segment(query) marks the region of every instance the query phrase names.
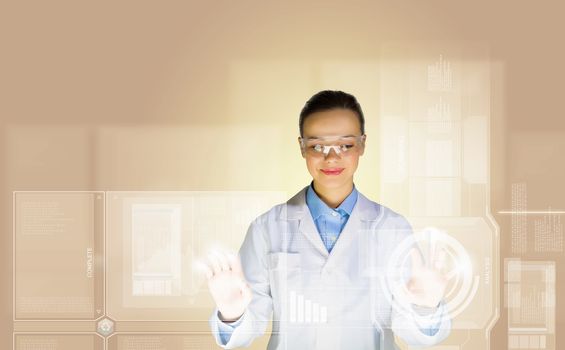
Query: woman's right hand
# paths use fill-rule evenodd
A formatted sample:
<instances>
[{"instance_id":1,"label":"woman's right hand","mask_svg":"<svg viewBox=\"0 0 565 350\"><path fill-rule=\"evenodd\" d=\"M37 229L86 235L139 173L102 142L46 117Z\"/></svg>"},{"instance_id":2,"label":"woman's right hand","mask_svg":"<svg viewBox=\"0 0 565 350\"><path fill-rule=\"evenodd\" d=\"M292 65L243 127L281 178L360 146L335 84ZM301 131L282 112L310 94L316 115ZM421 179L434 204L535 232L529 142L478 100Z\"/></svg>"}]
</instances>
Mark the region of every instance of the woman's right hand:
<instances>
[{"instance_id":1,"label":"woman's right hand","mask_svg":"<svg viewBox=\"0 0 565 350\"><path fill-rule=\"evenodd\" d=\"M220 314L218 315L223 322L232 322L238 320L243 314L252 298L252 293L250 288L245 280L239 259L236 255L219 252L215 252L208 255L206 266L206 274L208 281L208 286L211 294L215 302Z\"/></svg>"}]
</instances>

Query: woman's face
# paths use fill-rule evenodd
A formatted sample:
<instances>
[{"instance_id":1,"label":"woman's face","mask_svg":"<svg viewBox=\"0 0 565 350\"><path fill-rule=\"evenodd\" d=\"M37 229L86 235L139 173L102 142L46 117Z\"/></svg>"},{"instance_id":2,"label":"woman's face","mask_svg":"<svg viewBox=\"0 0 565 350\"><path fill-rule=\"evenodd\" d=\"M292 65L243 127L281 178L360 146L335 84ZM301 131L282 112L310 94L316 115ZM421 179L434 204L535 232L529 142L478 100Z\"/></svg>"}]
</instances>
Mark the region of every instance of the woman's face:
<instances>
[{"instance_id":1,"label":"woman's face","mask_svg":"<svg viewBox=\"0 0 565 350\"><path fill-rule=\"evenodd\" d=\"M329 189L335 189L353 185L353 177L358 165L359 158L364 152L364 138L353 146L350 140L361 135L360 124L356 113L348 109L339 108L313 113L306 118L303 125L303 138L306 144L313 145L319 140L321 145L339 145L348 151L337 153L334 148L326 148L326 154L313 152L311 147L301 148L302 154L306 161L307 167L316 185ZM325 142L324 138L331 138Z\"/></svg>"}]
</instances>

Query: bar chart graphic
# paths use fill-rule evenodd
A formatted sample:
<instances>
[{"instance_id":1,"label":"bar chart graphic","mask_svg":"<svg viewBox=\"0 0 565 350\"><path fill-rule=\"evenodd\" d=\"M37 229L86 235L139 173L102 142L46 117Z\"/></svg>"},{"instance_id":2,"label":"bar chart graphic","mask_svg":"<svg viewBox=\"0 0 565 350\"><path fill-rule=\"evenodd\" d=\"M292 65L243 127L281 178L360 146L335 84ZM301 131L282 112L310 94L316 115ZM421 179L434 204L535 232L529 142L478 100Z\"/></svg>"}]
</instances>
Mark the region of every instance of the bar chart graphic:
<instances>
[{"instance_id":1,"label":"bar chart graphic","mask_svg":"<svg viewBox=\"0 0 565 350\"><path fill-rule=\"evenodd\" d=\"M301 294L299 294L295 291L289 291L289 319L290 323L312 323L314 324L327 322L327 306L322 306L318 303L306 298Z\"/></svg>"}]
</instances>

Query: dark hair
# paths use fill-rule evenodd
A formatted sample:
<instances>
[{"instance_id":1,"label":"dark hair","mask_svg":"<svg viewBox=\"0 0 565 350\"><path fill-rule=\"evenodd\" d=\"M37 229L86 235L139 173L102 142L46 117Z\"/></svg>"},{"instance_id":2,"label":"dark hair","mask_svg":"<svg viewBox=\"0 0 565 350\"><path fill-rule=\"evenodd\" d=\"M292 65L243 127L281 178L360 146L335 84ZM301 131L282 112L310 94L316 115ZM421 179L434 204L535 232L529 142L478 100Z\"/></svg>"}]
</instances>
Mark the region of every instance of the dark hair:
<instances>
[{"instance_id":1,"label":"dark hair","mask_svg":"<svg viewBox=\"0 0 565 350\"><path fill-rule=\"evenodd\" d=\"M299 126L300 136L303 137L303 127L305 119L310 115L317 112L339 108L348 109L356 113L357 114L360 125L362 135L365 133L364 126L365 122L363 113L360 105L357 100L353 95L337 90L323 90L312 96L306 103L300 113Z\"/></svg>"}]
</instances>

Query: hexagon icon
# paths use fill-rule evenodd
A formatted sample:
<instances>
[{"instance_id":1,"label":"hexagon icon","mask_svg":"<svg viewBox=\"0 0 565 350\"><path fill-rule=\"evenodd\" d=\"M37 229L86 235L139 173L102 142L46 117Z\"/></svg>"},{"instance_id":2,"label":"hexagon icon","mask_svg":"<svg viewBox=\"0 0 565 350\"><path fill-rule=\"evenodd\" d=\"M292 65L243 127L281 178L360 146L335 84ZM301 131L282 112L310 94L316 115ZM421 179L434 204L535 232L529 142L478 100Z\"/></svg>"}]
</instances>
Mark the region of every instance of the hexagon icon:
<instances>
[{"instance_id":1,"label":"hexagon icon","mask_svg":"<svg viewBox=\"0 0 565 350\"><path fill-rule=\"evenodd\" d=\"M105 319L100 320L97 325L97 332L103 336L106 337L110 335L114 332L114 322L107 318L103 318Z\"/></svg>"}]
</instances>

